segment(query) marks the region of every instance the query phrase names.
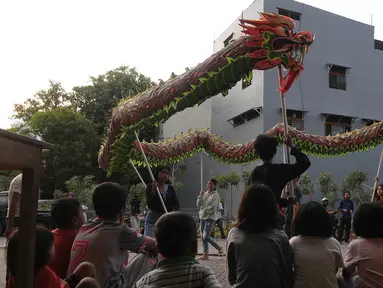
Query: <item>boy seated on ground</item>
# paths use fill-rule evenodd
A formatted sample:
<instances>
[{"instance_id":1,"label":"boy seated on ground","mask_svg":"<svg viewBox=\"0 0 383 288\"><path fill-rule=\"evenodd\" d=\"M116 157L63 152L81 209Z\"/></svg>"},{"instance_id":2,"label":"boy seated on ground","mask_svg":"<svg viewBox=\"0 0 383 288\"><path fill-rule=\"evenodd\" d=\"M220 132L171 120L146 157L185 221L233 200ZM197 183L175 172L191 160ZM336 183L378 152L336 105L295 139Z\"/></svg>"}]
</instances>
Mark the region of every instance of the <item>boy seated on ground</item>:
<instances>
[{"instance_id":1,"label":"boy seated on ground","mask_svg":"<svg viewBox=\"0 0 383 288\"><path fill-rule=\"evenodd\" d=\"M51 217L57 229L52 231L54 237L55 257L53 261L50 265L50 268L62 279L66 278L71 250L71 249L79 228L83 225L82 207L77 199L68 198L64 198L56 201L51 208Z\"/></svg>"},{"instance_id":2,"label":"boy seated on ground","mask_svg":"<svg viewBox=\"0 0 383 288\"><path fill-rule=\"evenodd\" d=\"M84 262L79 265L73 273L64 279L60 279L51 269L49 265L55 257L55 250L53 245L54 241L54 236L52 232L44 227L40 226L37 226L36 231L35 253L34 266L34 288L100 288L95 279L95 267L90 263ZM7 267L10 273L9 281L6 288L15 288L18 280L18 269L19 265L17 256L18 252L19 238L19 233L17 230L8 242L7 253Z\"/></svg>"},{"instance_id":3,"label":"boy seated on ground","mask_svg":"<svg viewBox=\"0 0 383 288\"><path fill-rule=\"evenodd\" d=\"M181 212L173 212L162 215L156 223L154 231L157 242L158 251L165 259L159 262L156 269L148 273L139 280L134 288L140 288L149 287L153 288L158 287L174 287L181 288L186 287L190 288L195 287L217 288L222 287L214 274L210 269L200 264L195 258L197 251L197 232L195 220L190 215Z\"/></svg>"},{"instance_id":4,"label":"boy seated on ground","mask_svg":"<svg viewBox=\"0 0 383 288\"><path fill-rule=\"evenodd\" d=\"M97 186L93 191L92 200L97 218L89 221L81 227L76 237L72 247L68 271L70 273L75 270L78 265L84 261L90 262L95 266L97 274L97 281L101 287L105 287L108 282L118 276L126 261L126 251L131 251L135 253L139 253L144 250L150 252L156 252L155 240L144 236L133 230L126 225L117 222L125 213L126 194L122 186L118 184L109 182L105 182Z\"/></svg>"}]
</instances>

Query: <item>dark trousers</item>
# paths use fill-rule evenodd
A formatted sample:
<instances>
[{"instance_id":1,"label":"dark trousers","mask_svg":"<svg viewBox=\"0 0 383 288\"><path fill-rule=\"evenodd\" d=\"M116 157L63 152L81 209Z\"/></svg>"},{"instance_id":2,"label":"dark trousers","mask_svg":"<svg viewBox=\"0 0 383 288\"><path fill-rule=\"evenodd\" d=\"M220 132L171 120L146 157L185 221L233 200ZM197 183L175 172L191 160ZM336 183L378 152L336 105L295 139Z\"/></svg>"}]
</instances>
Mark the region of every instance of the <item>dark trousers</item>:
<instances>
[{"instance_id":1,"label":"dark trousers","mask_svg":"<svg viewBox=\"0 0 383 288\"><path fill-rule=\"evenodd\" d=\"M19 217L14 217L14 227L17 228L19 227ZM9 275L9 272L7 268L6 271L6 288L8 284ZM8 218L7 221L8 223ZM8 243L8 240L7 241Z\"/></svg>"},{"instance_id":2,"label":"dark trousers","mask_svg":"<svg viewBox=\"0 0 383 288\"><path fill-rule=\"evenodd\" d=\"M344 230L345 232L345 236L344 240L347 242L349 241L351 226L351 218L343 218L343 216L340 220L340 224L339 228L338 239L340 241L342 241L343 235Z\"/></svg>"},{"instance_id":3,"label":"dark trousers","mask_svg":"<svg viewBox=\"0 0 383 288\"><path fill-rule=\"evenodd\" d=\"M221 218L217 220L216 219L215 225L217 225L220 231L221 237L221 238L225 238L225 235L223 227L223 219ZM215 235L214 231L215 233L214 228L211 234L211 237L215 238L213 237L215 236L214 233Z\"/></svg>"}]
</instances>

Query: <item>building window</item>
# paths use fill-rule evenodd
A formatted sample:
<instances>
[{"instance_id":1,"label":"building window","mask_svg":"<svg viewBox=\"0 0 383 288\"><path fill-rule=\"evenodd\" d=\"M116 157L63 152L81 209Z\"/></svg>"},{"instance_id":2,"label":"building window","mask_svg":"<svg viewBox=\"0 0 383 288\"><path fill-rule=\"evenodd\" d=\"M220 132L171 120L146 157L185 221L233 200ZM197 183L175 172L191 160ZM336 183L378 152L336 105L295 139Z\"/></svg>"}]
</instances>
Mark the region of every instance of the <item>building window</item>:
<instances>
[{"instance_id":1,"label":"building window","mask_svg":"<svg viewBox=\"0 0 383 288\"><path fill-rule=\"evenodd\" d=\"M377 50L383 51L383 41L374 39L374 49Z\"/></svg>"},{"instance_id":2,"label":"building window","mask_svg":"<svg viewBox=\"0 0 383 288\"><path fill-rule=\"evenodd\" d=\"M370 126L374 124L374 123L381 122L379 120L365 119L364 118L365 124L365 126Z\"/></svg>"},{"instance_id":3,"label":"building window","mask_svg":"<svg viewBox=\"0 0 383 288\"><path fill-rule=\"evenodd\" d=\"M224 43L224 47L228 46L230 43L232 39L233 41L233 39L234 34L233 33L222 43Z\"/></svg>"},{"instance_id":4,"label":"building window","mask_svg":"<svg viewBox=\"0 0 383 288\"><path fill-rule=\"evenodd\" d=\"M287 109L286 114L287 112L287 119L288 125L300 131L303 131L304 129L304 112L302 111L293 110Z\"/></svg>"},{"instance_id":5,"label":"building window","mask_svg":"<svg viewBox=\"0 0 383 288\"><path fill-rule=\"evenodd\" d=\"M341 90L347 90L346 80L347 78L347 70L348 68L340 66L334 65L330 65L329 70L329 88Z\"/></svg>"},{"instance_id":6,"label":"building window","mask_svg":"<svg viewBox=\"0 0 383 288\"><path fill-rule=\"evenodd\" d=\"M242 79L242 90L243 90L250 86L251 85L251 81L247 81L245 77L243 78Z\"/></svg>"},{"instance_id":7,"label":"building window","mask_svg":"<svg viewBox=\"0 0 383 288\"><path fill-rule=\"evenodd\" d=\"M257 107L259 108L253 108L233 118L227 121L234 127L235 127L245 123L246 122L250 121L260 116L261 114L261 107Z\"/></svg>"},{"instance_id":8,"label":"building window","mask_svg":"<svg viewBox=\"0 0 383 288\"><path fill-rule=\"evenodd\" d=\"M334 136L338 134L341 134L346 133L351 131L351 126L353 119L352 117L336 115L325 115L325 135L328 136Z\"/></svg>"},{"instance_id":9,"label":"building window","mask_svg":"<svg viewBox=\"0 0 383 288\"><path fill-rule=\"evenodd\" d=\"M289 17L294 20L299 21L300 21L301 17L301 13L296 12L292 11L286 9L278 8L278 14L281 15Z\"/></svg>"}]
</instances>

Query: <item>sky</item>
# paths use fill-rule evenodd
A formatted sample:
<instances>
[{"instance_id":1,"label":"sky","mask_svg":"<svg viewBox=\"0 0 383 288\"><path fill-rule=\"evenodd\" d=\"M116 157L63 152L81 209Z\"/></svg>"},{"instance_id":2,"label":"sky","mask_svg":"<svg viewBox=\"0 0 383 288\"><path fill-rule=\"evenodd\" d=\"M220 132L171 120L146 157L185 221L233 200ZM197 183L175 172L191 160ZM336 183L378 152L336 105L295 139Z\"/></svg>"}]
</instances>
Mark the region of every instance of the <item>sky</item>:
<instances>
[{"instance_id":1,"label":"sky","mask_svg":"<svg viewBox=\"0 0 383 288\"><path fill-rule=\"evenodd\" d=\"M0 0L0 128L9 128L12 122L13 105L24 101L39 90L47 88L49 79L61 82L64 88L69 91L73 86L89 84L89 76L96 76L121 65L136 67L139 72L151 77L155 81L168 78L171 72L182 73L186 67L194 66L204 60L212 53L214 41L254 0L195 0L191 1L169 0L142 0L138 1L126 0L34 0L12 1ZM383 40L383 21L378 13L383 9L383 2L376 0L301 0L301 2L366 23L375 25L375 38Z\"/></svg>"}]
</instances>

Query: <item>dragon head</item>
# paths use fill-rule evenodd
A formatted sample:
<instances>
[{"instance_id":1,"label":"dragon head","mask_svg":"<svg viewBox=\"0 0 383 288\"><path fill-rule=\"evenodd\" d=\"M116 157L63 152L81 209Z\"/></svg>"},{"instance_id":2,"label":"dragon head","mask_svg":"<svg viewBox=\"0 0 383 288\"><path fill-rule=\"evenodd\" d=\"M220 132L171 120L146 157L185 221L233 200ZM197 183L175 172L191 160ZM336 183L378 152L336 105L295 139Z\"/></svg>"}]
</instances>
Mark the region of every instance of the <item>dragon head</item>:
<instances>
[{"instance_id":1,"label":"dragon head","mask_svg":"<svg viewBox=\"0 0 383 288\"><path fill-rule=\"evenodd\" d=\"M240 20L243 31L248 36L248 40L244 45L251 48L248 57L254 59L254 63L253 68L257 70L267 70L275 67L281 65L288 71L287 75L282 79L280 88L282 93L287 92L295 80L303 69L303 62L305 54L307 54L309 46L314 42L315 35L308 31L294 32L295 26L295 22L291 18L273 13L260 13L261 18L257 20Z\"/></svg>"}]
</instances>

